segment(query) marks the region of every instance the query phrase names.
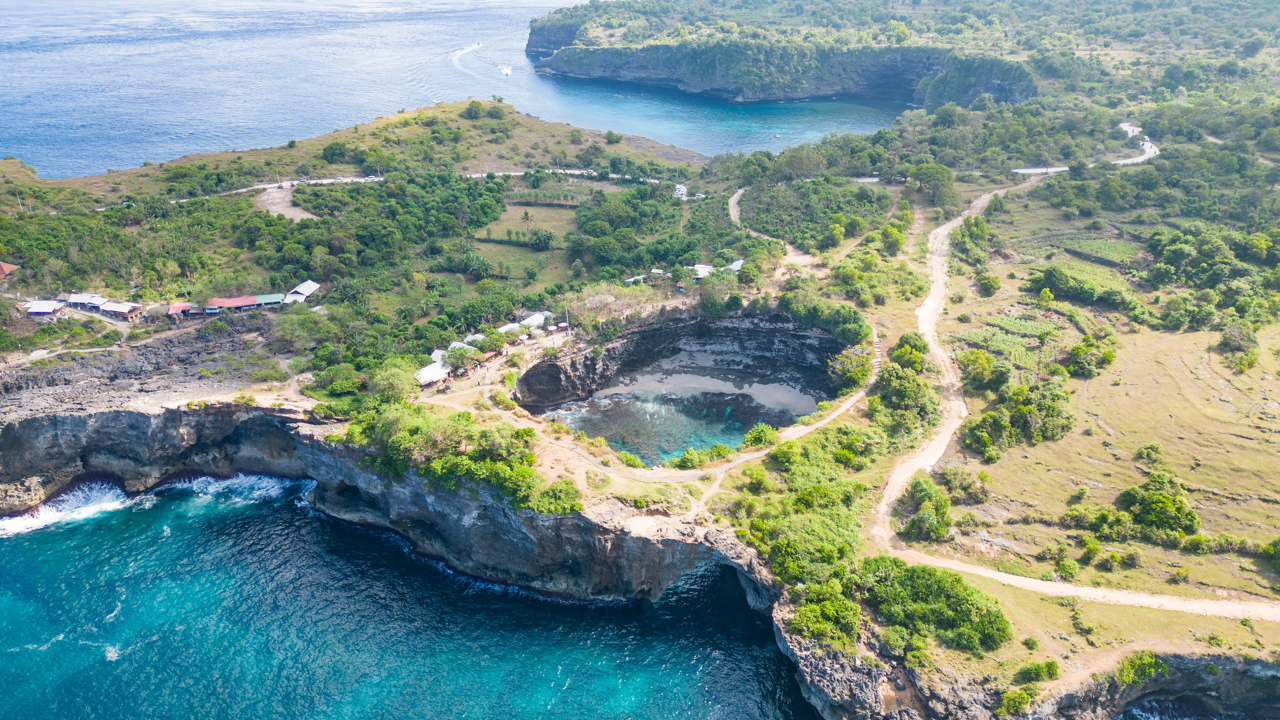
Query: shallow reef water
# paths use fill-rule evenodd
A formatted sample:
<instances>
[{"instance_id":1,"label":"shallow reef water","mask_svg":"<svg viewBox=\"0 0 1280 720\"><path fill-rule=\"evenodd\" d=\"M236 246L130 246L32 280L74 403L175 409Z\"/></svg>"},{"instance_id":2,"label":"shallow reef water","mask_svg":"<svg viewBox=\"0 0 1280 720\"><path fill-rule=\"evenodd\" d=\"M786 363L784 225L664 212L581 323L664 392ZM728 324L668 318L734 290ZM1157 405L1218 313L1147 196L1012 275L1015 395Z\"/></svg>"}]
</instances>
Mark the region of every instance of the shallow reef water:
<instances>
[{"instance_id":1,"label":"shallow reef water","mask_svg":"<svg viewBox=\"0 0 1280 720\"><path fill-rule=\"evenodd\" d=\"M592 437L604 437L614 448L631 452L652 466L682 455L686 448L706 449L718 443L734 447L742 442L746 432L758 422L781 428L793 424L798 417L816 411L818 401L826 398L820 391L806 387L799 373L785 367L749 362L731 355L683 352L618 377L587 399L561 404L544 410L544 414Z\"/></svg>"},{"instance_id":2,"label":"shallow reef water","mask_svg":"<svg viewBox=\"0 0 1280 720\"><path fill-rule=\"evenodd\" d=\"M82 486L28 516L0 519L0 683L5 689L3 717L101 720L122 718L812 718L765 618L750 611L733 571L712 565L688 576L655 604L593 604L558 601L460 576L412 552L401 537L327 518L305 504L306 483L256 476L174 483L132 498L109 484Z\"/></svg>"}]
</instances>

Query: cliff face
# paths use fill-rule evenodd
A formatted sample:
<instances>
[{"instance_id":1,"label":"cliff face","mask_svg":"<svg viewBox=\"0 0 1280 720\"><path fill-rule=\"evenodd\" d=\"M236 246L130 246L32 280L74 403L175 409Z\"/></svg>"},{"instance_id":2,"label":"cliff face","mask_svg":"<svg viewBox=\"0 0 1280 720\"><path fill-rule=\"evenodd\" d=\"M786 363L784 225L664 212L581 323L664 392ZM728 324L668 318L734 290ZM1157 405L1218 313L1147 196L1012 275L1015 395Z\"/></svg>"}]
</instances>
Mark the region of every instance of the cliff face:
<instances>
[{"instance_id":1,"label":"cliff face","mask_svg":"<svg viewBox=\"0 0 1280 720\"><path fill-rule=\"evenodd\" d=\"M604 79L675 88L687 93L703 94L734 102L763 102L837 96L872 98L924 103L934 107L952 101L965 107L986 92L998 102L1022 103L1038 94L1034 78L1022 64L985 56L968 57L946 49L925 47L847 48L793 44L779 45L737 39L705 43L680 43L601 48L566 45L536 64L539 72L570 77Z\"/></svg>"},{"instance_id":2,"label":"cliff face","mask_svg":"<svg viewBox=\"0 0 1280 720\"><path fill-rule=\"evenodd\" d=\"M172 475L254 473L316 480L310 499L314 506L337 517L394 530L411 540L416 549L476 577L584 600L657 599L677 579L703 561L733 565L742 573L753 607L763 611L776 600L772 577L756 557L729 532L644 515L609 498L573 515L547 516L512 508L507 499L488 485L471 485L458 490L434 490L416 475L394 482L361 468L364 451L326 442L305 430L306 417L270 409L221 406L154 413L123 411L32 418L0 427L0 515L16 514L32 508L67 487L76 477L116 478L128 492L143 492Z\"/></svg>"},{"instance_id":3,"label":"cliff face","mask_svg":"<svg viewBox=\"0 0 1280 720\"><path fill-rule=\"evenodd\" d=\"M778 646L795 662L801 691L827 720L878 718L913 720L923 714L936 718L986 720L1000 697L998 691L973 678L905 667L881 650L881 662L839 652L791 635L785 628L794 610L759 557L727 529L702 527L673 518L641 514L608 498L576 514L550 517L515 509L489 485L467 485L458 490L434 489L415 476L394 482L361 468L362 450L324 442L302 416L269 409L222 406L151 414L127 411L29 418L0 428L0 515L32 508L83 473L113 474L133 493L152 487L172 473L192 472L223 474L242 471L316 480L308 499L315 508L345 520L391 529L408 538L415 548L473 576L576 599L656 599L682 575L705 561L734 566L752 607L772 615ZM1214 699L1235 710L1280 700L1280 669L1275 664L1229 658L1162 656L1171 672L1143 686L1123 688L1108 677L1047 697L1029 715L1041 719L1108 720L1141 700L1191 694ZM885 686L900 684L915 699L907 708L885 712L882 696Z\"/></svg>"},{"instance_id":4,"label":"cliff face","mask_svg":"<svg viewBox=\"0 0 1280 720\"><path fill-rule=\"evenodd\" d=\"M821 328L801 329L786 315L717 318L693 317L672 317L628 332L602 345L600 356L587 348L540 362L524 374L516 386L515 399L525 406L539 408L588 397L621 374L684 351L713 353L732 358L746 369L756 368L774 374L783 371L794 373L807 389L829 394L832 390L827 370L830 357L842 351L845 346Z\"/></svg>"}]
</instances>

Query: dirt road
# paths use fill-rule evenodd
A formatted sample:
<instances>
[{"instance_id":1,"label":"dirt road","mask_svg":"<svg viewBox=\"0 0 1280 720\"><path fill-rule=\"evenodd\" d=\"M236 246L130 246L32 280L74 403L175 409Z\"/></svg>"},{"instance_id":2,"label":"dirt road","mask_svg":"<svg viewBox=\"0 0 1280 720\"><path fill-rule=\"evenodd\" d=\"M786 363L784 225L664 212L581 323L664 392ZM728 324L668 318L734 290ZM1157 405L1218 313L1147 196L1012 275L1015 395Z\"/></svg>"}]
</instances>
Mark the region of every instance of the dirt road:
<instances>
[{"instance_id":1,"label":"dirt road","mask_svg":"<svg viewBox=\"0 0 1280 720\"><path fill-rule=\"evenodd\" d=\"M1012 575L952 558L936 557L905 547L892 528L891 511L912 477L919 471L930 468L940 460L968 412L962 396L958 369L952 358L943 351L937 333L937 326L945 301L948 262L949 234L968 216L982 212L994 195L1025 187L1037 181L1032 180L1022 185L988 193L977 198L961 216L935 229L929 234L927 263L931 282L930 292L917 312L920 331L928 341L931 361L942 369L944 419L928 440L911 455L899 462L890 475L873 519L870 536L872 545L911 563L925 564L988 578L1019 588L1048 595L1077 597L1089 601L1176 611L1219 617L1280 621L1280 603L1260 601L1218 600L1187 598L1084 586Z\"/></svg>"}]
</instances>

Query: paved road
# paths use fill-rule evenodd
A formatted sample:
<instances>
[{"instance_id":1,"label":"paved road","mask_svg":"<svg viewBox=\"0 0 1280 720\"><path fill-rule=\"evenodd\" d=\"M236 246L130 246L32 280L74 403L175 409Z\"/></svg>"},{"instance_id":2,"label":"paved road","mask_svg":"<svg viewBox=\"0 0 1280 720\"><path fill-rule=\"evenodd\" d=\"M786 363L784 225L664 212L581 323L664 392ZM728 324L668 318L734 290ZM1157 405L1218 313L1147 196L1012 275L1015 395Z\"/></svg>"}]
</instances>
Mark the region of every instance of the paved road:
<instances>
[{"instance_id":1,"label":"paved road","mask_svg":"<svg viewBox=\"0 0 1280 720\"><path fill-rule=\"evenodd\" d=\"M1156 145L1145 139L1139 142L1144 154L1134 157L1115 161L1113 165L1125 166L1138 164L1146 161L1158 155L1160 151ZM1014 170L1013 172L1026 175L1045 175L1062 173L1070 171L1068 167L1049 167L1047 168L1026 168ZM1118 126L1124 130L1131 139L1142 132L1141 128L1128 123L1122 123Z\"/></svg>"}]
</instances>

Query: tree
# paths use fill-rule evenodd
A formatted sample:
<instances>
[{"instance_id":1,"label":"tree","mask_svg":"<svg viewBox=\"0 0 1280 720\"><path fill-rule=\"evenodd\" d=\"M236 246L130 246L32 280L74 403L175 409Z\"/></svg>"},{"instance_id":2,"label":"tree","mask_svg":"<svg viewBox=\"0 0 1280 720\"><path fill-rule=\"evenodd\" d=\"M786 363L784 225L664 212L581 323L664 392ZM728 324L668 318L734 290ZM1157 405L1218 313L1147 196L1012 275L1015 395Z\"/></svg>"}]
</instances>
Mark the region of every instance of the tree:
<instances>
[{"instance_id":1,"label":"tree","mask_svg":"<svg viewBox=\"0 0 1280 720\"><path fill-rule=\"evenodd\" d=\"M464 110L460 113L460 117L471 120L478 120L486 113L483 104L476 100L472 100Z\"/></svg>"},{"instance_id":2,"label":"tree","mask_svg":"<svg viewBox=\"0 0 1280 720\"><path fill-rule=\"evenodd\" d=\"M614 132L610 130L611 131L607 131L605 136L606 144L617 144L621 143L623 136Z\"/></svg>"},{"instance_id":3,"label":"tree","mask_svg":"<svg viewBox=\"0 0 1280 720\"><path fill-rule=\"evenodd\" d=\"M524 210L520 220L526 227L526 238L529 233L529 227L532 221L532 217L527 209Z\"/></svg>"},{"instance_id":4,"label":"tree","mask_svg":"<svg viewBox=\"0 0 1280 720\"><path fill-rule=\"evenodd\" d=\"M1038 306L1042 309L1046 309L1052 306L1055 298L1053 292L1047 287L1041 289L1038 299Z\"/></svg>"},{"instance_id":5,"label":"tree","mask_svg":"<svg viewBox=\"0 0 1280 720\"><path fill-rule=\"evenodd\" d=\"M873 366L871 356L865 348L856 347L846 349L829 361L829 373L841 392L864 386L870 378Z\"/></svg>"},{"instance_id":6,"label":"tree","mask_svg":"<svg viewBox=\"0 0 1280 720\"><path fill-rule=\"evenodd\" d=\"M953 175L951 170L945 166L937 164L922 164L912 168L908 174L910 178L920 183L923 189L927 188L931 193L932 199L935 205L942 195L951 190L953 185Z\"/></svg>"},{"instance_id":7,"label":"tree","mask_svg":"<svg viewBox=\"0 0 1280 720\"><path fill-rule=\"evenodd\" d=\"M474 349L466 347L455 347L447 352L443 363L452 369L459 369L471 367L478 363L478 354Z\"/></svg>"},{"instance_id":8,"label":"tree","mask_svg":"<svg viewBox=\"0 0 1280 720\"><path fill-rule=\"evenodd\" d=\"M388 402L397 402L401 401L418 391L419 387L414 375L417 366L407 359L401 358L394 358L384 363L382 367L374 374L370 382L370 389L381 399Z\"/></svg>"},{"instance_id":9,"label":"tree","mask_svg":"<svg viewBox=\"0 0 1280 720\"><path fill-rule=\"evenodd\" d=\"M935 127L940 127L949 128L954 127L959 123L960 117L960 112L958 107L953 103L949 103L939 108L938 108L934 115L933 123Z\"/></svg>"},{"instance_id":10,"label":"tree","mask_svg":"<svg viewBox=\"0 0 1280 720\"><path fill-rule=\"evenodd\" d=\"M999 277L993 274L988 273L980 275L977 279L979 290L984 297L989 297L995 294L1001 288L1001 281Z\"/></svg>"}]
</instances>

